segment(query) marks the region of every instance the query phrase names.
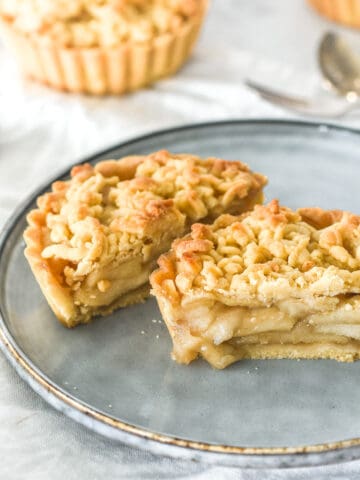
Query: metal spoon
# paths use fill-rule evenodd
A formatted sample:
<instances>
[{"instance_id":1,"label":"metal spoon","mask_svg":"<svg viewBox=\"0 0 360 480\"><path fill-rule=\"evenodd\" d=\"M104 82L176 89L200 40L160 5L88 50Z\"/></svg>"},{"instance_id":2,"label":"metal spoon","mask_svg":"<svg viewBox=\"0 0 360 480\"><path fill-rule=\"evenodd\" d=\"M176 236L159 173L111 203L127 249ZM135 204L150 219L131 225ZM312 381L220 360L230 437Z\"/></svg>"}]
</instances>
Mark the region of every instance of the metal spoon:
<instances>
[{"instance_id":1,"label":"metal spoon","mask_svg":"<svg viewBox=\"0 0 360 480\"><path fill-rule=\"evenodd\" d=\"M321 39L318 50L318 59L319 65L324 77L341 97L336 99L313 98L309 99L290 96L257 83L249 79L245 81L246 85L257 92L262 98L278 106L295 111L301 114L322 117L341 117L354 110L360 108L360 57L350 47L343 38L336 34L328 31Z\"/></svg>"},{"instance_id":2,"label":"metal spoon","mask_svg":"<svg viewBox=\"0 0 360 480\"><path fill-rule=\"evenodd\" d=\"M350 102L357 100L360 95L360 56L356 54L342 37L332 32L327 32L323 37L319 45L318 52L318 62L322 73L325 78L338 93L345 97Z\"/></svg>"}]
</instances>

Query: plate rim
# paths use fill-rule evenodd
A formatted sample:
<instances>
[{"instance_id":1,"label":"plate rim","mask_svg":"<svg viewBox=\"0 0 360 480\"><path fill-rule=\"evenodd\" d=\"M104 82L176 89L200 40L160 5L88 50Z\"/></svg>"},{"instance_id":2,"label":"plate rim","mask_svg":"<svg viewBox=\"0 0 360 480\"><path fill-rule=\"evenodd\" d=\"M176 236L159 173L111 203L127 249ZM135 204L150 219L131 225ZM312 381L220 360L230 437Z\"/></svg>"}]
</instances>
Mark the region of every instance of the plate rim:
<instances>
[{"instance_id":1,"label":"plate rim","mask_svg":"<svg viewBox=\"0 0 360 480\"><path fill-rule=\"evenodd\" d=\"M145 429L120 420L98 410L65 391L44 374L21 349L6 324L6 316L0 302L0 348L20 376L48 403L83 425L107 437L160 454L181 458L186 458L229 465L260 468L272 466L289 467L324 464L352 460L360 457L360 436L355 438L311 445L303 445L292 447L244 447L187 440ZM158 130L131 138L99 151L71 164L44 182L24 199L12 213L0 232L0 264L9 237L17 226L18 221L22 218L38 196L49 188L54 181L68 175L72 166L94 161L119 148L124 148L162 135L173 134L204 128L214 128L235 125L264 126L275 125L279 126L318 129L323 128L329 131L345 132L360 136L360 130L344 126L324 122L262 118L254 119L236 119L194 123Z\"/></svg>"}]
</instances>

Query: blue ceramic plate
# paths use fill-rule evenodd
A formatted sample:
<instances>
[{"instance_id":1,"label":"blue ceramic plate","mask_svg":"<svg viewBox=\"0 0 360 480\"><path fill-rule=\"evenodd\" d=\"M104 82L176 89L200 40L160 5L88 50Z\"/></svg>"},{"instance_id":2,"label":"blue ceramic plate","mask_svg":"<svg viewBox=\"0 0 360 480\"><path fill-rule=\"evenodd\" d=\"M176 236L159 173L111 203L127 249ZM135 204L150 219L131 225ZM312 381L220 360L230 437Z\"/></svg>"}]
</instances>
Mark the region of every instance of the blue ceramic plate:
<instances>
[{"instance_id":1,"label":"blue ceramic plate","mask_svg":"<svg viewBox=\"0 0 360 480\"><path fill-rule=\"evenodd\" d=\"M317 361L242 361L222 371L215 371L201 360L186 366L178 365L170 359L171 343L154 299L150 299L144 304L123 309L106 318L72 330L62 327L49 308L23 256L23 234L26 212L34 206L34 199L49 187L50 183L40 189L17 211L3 233L0 248L0 344L5 354L21 376L47 401L73 419L108 437L162 454L248 467L316 465L360 457L360 363L346 364L323 360ZM359 179L360 175L360 136L357 132L331 126L294 122L258 121L233 121L184 127L156 133L119 145L86 160L94 163L105 158L116 158L131 154L142 154L165 148L175 152L188 152L246 161L255 170L268 175L267 199L278 198L289 207L312 206L347 209L360 213Z\"/></svg>"}]
</instances>

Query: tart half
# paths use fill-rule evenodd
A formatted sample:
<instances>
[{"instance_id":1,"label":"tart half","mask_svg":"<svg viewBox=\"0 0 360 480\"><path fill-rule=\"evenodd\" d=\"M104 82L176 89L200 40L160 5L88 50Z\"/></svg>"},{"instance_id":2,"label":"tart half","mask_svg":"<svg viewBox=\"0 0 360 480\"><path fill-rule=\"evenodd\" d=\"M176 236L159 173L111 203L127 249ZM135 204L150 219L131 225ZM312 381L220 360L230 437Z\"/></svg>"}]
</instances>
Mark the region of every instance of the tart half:
<instances>
[{"instance_id":1,"label":"tart half","mask_svg":"<svg viewBox=\"0 0 360 480\"><path fill-rule=\"evenodd\" d=\"M272 358L328 358L343 361L352 361L360 357L360 217L344 211L325 211L319 208L305 208L294 211L280 206L275 199L266 206L255 206L254 210L239 216L222 215L212 225L194 224L190 234L174 242L170 252L160 257L159 268L151 276L152 287L173 341L173 356L178 362L188 364L200 355L216 368L223 368L236 361L245 358L259 359Z\"/></svg>"},{"instance_id":2,"label":"tart half","mask_svg":"<svg viewBox=\"0 0 360 480\"><path fill-rule=\"evenodd\" d=\"M72 168L70 180L54 182L52 191L38 198L38 209L31 211L27 217L29 225L24 234L26 244L25 255L38 282L49 304L60 321L68 327L87 322L95 315L109 313L118 307L141 301L149 294L148 279L156 264L157 257L169 249L173 240L184 235L193 223L200 220L208 222L225 212L245 211L262 201L262 189L266 182L265 176L251 172L247 166L237 161L227 161L215 158L202 159L191 155L173 155L166 151L161 151L148 156L135 156L99 162L95 167L85 164Z\"/></svg>"}]
</instances>

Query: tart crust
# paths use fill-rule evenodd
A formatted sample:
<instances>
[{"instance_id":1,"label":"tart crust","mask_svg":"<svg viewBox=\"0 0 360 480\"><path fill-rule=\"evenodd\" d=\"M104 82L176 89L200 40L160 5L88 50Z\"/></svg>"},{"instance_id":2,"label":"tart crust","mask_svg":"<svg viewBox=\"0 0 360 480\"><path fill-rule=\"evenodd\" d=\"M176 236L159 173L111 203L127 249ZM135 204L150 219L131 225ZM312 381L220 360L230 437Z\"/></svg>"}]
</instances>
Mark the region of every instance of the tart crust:
<instances>
[{"instance_id":1,"label":"tart crust","mask_svg":"<svg viewBox=\"0 0 360 480\"><path fill-rule=\"evenodd\" d=\"M196 156L185 154L175 155L163 150L147 156L132 156L117 160L103 161L94 166L84 164L72 168L70 180L54 182L52 191L40 197L37 202L38 208L30 212L27 218L29 225L23 234L26 244L25 255L38 282L49 304L58 318L65 326L72 327L80 323L86 323L94 316L107 314L117 308L141 301L148 295L148 277L155 267L158 256L168 250L173 240L189 231L191 224L199 220L211 221L224 212L245 211L262 200L262 189L267 179L260 174L253 173L244 163L213 158L202 159Z\"/></svg>"},{"instance_id":2,"label":"tart crust","mask_svg":"<svg viewBox=\"0 0 360 480\"><path fill-rule=\"evenodd\" d=\"M351 27L358 28L360 27L360 6L358 0L307 0L310 5L320 14L326 17L331 20Z\"/></svg>"},{"instance_id":3,"label":"tart crust","mask_svg":"<svg viewBox=\"0 0 360 480\"><path fill-rule=\"evenodd\" d=\"M121 94L138 89L164 77L174 74L186 61L191 54L197 39L207 10L208 0L180 0L176 1L160 0L118 1L90 2L57 2L50 0L38 3L34 2L29 6L29 1L9 0L0 5L0 32L14 54L21 69L26 76L60 90L98 95L109 94Z\"/></svg>"},{"instance_id":4,"label":"tart crust","mask_svg":"<svg viewBox=\"0 0 360 480\"><path fill-rule=\"evenodd\" d=\"M223 215L211 225L194 224L190 235L174 241L171 251L161 256L158 262L160 267L151 276L152 292L156 297L173 341L173 356L179 363L189 363L200 355L216 368L222 368L242 358L331 358L341 361L352 361L360 357L360 217L340 210L325 211L319 208L303 208L295 211L282 207L274 200L265 206L255 206L254 210L239 216Z\"/></svg>"}]
</instances>

